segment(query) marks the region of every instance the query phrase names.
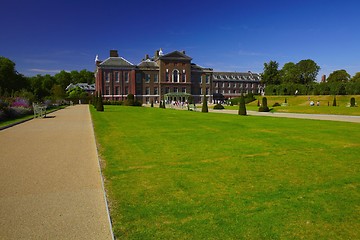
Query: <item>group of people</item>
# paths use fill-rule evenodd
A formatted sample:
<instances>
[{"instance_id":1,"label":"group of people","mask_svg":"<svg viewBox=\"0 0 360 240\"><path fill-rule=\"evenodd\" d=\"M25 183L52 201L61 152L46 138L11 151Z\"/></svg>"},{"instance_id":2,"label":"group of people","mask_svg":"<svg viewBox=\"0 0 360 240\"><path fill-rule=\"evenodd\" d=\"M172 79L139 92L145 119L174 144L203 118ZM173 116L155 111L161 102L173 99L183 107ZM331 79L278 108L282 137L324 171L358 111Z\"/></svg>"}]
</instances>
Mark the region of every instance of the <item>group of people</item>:
<instances>
[{"instance_id":1,"label":"group of people","mask_svg":"<svg viewBox=\"0 0 360 240\"><path fill-rule=\"evenodd\" d=\"M314 101L310 101L310 106L315 106L315 105ZM316 103L316 106L320 106L320 102L318 100Z\"/></svg>"}]
</instances>

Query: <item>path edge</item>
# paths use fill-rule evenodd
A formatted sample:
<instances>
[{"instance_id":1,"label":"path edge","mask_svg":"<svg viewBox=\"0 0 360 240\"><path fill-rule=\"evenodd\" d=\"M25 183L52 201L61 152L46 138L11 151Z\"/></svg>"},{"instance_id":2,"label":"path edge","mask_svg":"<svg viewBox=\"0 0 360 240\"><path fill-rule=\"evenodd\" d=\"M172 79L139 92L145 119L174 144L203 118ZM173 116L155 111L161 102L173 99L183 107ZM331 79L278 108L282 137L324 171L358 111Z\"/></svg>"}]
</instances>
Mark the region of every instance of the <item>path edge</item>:
<instances>
[{"instance_id":1,"label":"path edge","mask_svg":"<svg viewBox=\"0 0 360 240\"><path fill-rule=\"evenodd\" d=\"M98 147L94 129L94 126L92 117L89 107L90 109L90 105L89 104L88 111L90 116L92 129L92 133L94 140L95 144L96 154L98 165L99 170L100 174L101 182L103 193L104 200L105 202L109 225L109 229L111 233L112 240L115 240L112 224L109 208L106 192L105 188L103 175L101 167L99 154L98 151Z\"/></svg>"}]
</instances>

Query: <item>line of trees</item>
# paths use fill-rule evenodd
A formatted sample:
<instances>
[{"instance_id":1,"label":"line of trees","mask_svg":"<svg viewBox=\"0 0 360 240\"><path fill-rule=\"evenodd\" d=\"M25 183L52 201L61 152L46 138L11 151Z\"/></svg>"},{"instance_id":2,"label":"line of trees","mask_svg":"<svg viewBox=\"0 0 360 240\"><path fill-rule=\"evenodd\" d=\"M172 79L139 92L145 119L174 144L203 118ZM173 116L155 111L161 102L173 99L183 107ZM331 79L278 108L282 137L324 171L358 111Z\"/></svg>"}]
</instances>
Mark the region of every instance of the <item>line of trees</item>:
<instances>
[{"instance_id":1,"label":"line of trees","mask_svg":"<svg viewBox=\"0 0 360 240\"><path fill-rule=\"evenodd\" d=\"M48 74L44 75L38 75L31 77L27 77L17 72L15 68L15 63L10 60L10 59L0 56L0 96L7 97L12 97L21 96L33 101L42 101L45 99L63 99L66 95L65 88L71 83L75 84L78 83L87 83L91 84L95 82L94 73L86 70L66 72L64 70L52 76Z\"/></svg>"},{"instance_id":2,"label":"line of trees","mask_svg":"<svg viewBox=\"0 0 360 240\"><path fill-rule=\"evenodd\" d=\"M285 64L280 70L279 67L279 63L275 61L271 61L268 63L264 63L264 72L261 74L262 78L262 83L266 85L265 92L268 95L292 95L296 94L307 95L353 95L360 94L360 72L356 73L352 78L345 70L337 70L331 73L325 82L317 83L316 79L319 72L320 68L313 60L309 59L305 60L302 60L297 63L289 62Z\"/></svg>"}]
</instances>

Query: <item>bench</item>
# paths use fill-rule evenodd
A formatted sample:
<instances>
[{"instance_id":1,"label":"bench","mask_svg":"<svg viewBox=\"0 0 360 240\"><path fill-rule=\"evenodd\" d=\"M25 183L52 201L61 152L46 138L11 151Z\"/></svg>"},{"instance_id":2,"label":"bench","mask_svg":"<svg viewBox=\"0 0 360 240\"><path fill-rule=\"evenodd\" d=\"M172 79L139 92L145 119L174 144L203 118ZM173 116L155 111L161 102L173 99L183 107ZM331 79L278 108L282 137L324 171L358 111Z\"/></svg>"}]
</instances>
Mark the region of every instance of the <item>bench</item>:
<instances>
[{"instance_id":1,"label":"bench","mask_svg":"<svg viewBox=\"0 0 360 240\"><path fill-rule=\"evenodd\" d=\"M46 117L46 106L41 105L34 103L33 104L34 118L41 118Z\"/></svg>"},{"instance_id":2,"label":"bench","mask_svg":"<svg viewBox=\"0 0 360 240\"><path fill-rule=\"evenodd\" d=\"M188 104L188 110L191 111L196 111L196 105L194 104Z\"/></svg>"}]
</instances>

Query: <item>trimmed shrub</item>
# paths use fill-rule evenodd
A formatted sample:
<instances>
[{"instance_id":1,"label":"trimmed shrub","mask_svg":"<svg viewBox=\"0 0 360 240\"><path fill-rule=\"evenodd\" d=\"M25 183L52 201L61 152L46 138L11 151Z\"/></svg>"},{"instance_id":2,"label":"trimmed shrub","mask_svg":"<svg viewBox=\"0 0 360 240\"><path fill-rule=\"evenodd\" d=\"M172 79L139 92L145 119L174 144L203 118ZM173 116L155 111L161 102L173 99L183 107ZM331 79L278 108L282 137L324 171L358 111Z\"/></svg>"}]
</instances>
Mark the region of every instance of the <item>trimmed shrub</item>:
<instances>
[{"instance_id":1,"label":"trimmed shrub","mask_svg":"<svg viewBox=\"0 0 360 240\"><path fill-rule=\"evenodd\" d=\"M277 102L273 104L273 108L274 107L282 106Z\"/></svg>"},{"instance_id":2,"label":"trimmed shrub","mask_svg":"<svg viewBox=\"0 0 360 240\"><path fill-rule=\"evenodd\" d=\"M334 96L333 103L332 107L333 106L337 106L336 100L336 96Z\"/></svg>"},{"instance_id":3,"label":"trimmed shrub","mask_svg":"<svg viewBox=\"0 0 360 240\"><path fill-rule=\"evenodd\" d=\"M103 100L101 94L101 92L99 92L97 103L96 108L97 111L101 111L102 113L104 111Z\"/></svg>"},{"instance_id":4,"label":"trimmed shrub","mask_svg":"<svg viewBox=\"0 0 360 240\"><path fill-rule=\"evenodd\" d=\"M154 107L154 103L152 99L151 102L151 107Z\"/></svg>"},{"instance_id":5,"label":"trimmed shrub","mask_svg":"<svg viewBox=\"0 0 360 240\"><path fill-rule=\"evenodd\" d=\"M353 96L350 100L350 107L355 107L356 105L355 106L356 102L355 104L355 99Z\"/></svg>"},{"instance_id":6,"label":"trimmed shrub","mask_svg":"<svg viewBox=\"0 0 360 240\"><path fill-rule=\"evenodd\" d=\"M224 106L220 104L216 104L213 108L213 109L220 110L225 109Z\"/></svg>"},{"instance_id":7,"label":"trimmed shrub","mask_svg":"<svg viewBox=\"0 0 360 240\"><path fill-rule=\"evenodd\" d=\"M247 115L246 109L245 100L243 95L241 95L239 103L239 108L238 115Z\"/></svg>"},{"instance_id":8,"label":"trimmed shrub","mask_svg":"<svg viewBox=\"0 0 360 240\"><path fill-rule=\"evenodd\" d=\"M263 97L262 102L262 106L258 108L260 109L257 111L262 112L269 112L270 110L267 105L267 98L265 97Z\"/></svg>"},{"instance_id":9,"label":"trimmed shrub","mask_svg":"<svg viewBox=\"0 0 360 240\"><path fill-rule=\"evenodd\" d=\"M207 114L208 111L207 98L205 94L204 94L203 98L202 111L202 112L206 112Z\"/></svg>"}]
</instances>

